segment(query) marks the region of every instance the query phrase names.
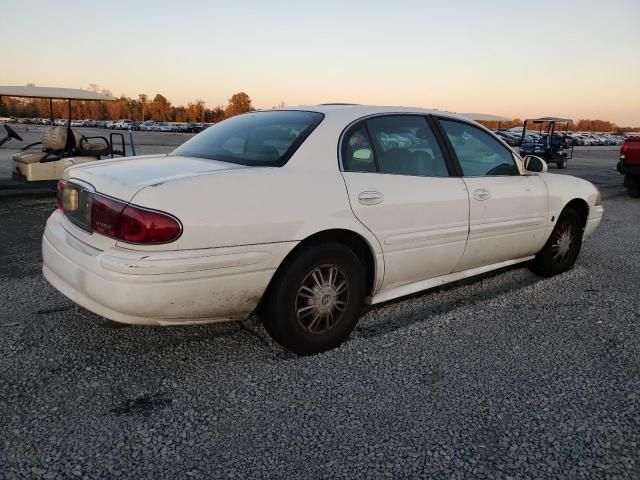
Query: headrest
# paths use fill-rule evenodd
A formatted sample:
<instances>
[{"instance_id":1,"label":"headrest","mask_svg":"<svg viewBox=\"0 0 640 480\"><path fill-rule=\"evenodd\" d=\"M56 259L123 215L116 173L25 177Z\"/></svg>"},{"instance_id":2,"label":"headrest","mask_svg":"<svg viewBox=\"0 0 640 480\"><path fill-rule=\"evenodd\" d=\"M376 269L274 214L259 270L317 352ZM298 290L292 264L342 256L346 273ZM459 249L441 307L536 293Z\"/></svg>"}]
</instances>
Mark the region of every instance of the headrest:
<instances>
[{"instance_id":1,"label":"headrest","mask_svg":"<svg viewBox=\"0 0 640 480\"><path fill-rule=\"evenodd\" d=\"M42 140L43 150L64 150L66 146L67 134L67 128L60 126L49 126L44 129Z\"/></svg>"}]
</instances>

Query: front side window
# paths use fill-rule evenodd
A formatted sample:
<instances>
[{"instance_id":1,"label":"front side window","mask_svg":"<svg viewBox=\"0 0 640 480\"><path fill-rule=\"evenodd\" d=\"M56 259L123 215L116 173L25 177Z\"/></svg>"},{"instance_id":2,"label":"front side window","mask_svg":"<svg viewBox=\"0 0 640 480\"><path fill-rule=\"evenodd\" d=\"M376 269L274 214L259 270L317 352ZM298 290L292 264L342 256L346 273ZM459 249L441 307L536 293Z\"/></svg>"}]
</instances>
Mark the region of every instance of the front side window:
<instances>
[{"instance_id":1,"label":"front side window","mask_svg":"<svg viewBox=\"0 0 640 480\"><path fill-rule=\"evenodd\" d=\"M462 122L439 119L439 122L446 134L460 163L464 176L500 176L519 175L519 171L514 161L512 152L490 135L477 127Z\"/></svg>"},{"instance_id":2,"label":"front side window","mask_svg":"<svg viewBox=\"0 0 640 480\"><path fill-rule=\"evenodd\" d=\"M175 149L172 154L186 156L217 160L251 166L281 166L286 162L323 118L322 113L302 111L280 111L254 112L236 116L212 126Z\"/></svg>"}]
</instances>

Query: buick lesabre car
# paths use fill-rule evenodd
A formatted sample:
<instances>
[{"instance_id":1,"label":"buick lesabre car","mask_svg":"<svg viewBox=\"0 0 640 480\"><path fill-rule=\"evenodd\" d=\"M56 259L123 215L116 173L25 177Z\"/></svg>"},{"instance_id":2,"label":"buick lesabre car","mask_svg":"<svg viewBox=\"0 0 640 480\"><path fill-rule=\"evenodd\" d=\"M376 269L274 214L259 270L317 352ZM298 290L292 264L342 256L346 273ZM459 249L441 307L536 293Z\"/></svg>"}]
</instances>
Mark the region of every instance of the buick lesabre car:
<instances>
[{"instance_id":1,"label":"buick lesabre car","mask_svg":"<svg viewBox=\"0 0 640 480\"><path fill-rule=\"evenodd\" d=\"M468 119L451 114L420 109L342 105L317 106L254 112L231 118L200 133L168 155L105 160L68 168L59 184L58 209L49 217L42 242L44 275L52 285L81 306L113 321L133 324L178 325L244 319L257 312L269 333L282 345L299 354L312 354L338 346L353 330L365 304L376 304L499 268L527 261L543 277L570 270L578 256L583 239L597 227L603 214L598 190L591 183L574 177L547 173L545 162L535 156L522 159L490 131Z\"/></svg>"}]
</instances>

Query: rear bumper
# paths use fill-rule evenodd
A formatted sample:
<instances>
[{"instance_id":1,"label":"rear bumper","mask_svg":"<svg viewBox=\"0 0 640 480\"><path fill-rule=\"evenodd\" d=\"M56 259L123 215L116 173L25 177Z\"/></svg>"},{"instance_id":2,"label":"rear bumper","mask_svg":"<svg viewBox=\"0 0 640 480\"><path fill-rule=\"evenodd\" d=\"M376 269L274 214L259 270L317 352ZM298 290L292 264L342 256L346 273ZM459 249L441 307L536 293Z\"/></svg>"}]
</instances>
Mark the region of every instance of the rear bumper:
<instances>
[{"instance_id":1,"label":"rear bumper","mask_svg":"<svg viewBox=\"0 0 640 480\"><path fill-rule=\"evenodd\" d=\"M588 216L584 232L583 237L584 238L588 237L599 225L602 219L604 212L604 208L601 206L594 206L589 209L589 216Z\"/></svg>"},{"instance_id":2,"label":"rear bumper","mask_svg":"<svg viewBox=\"0 0 640 480\"><path fill-rule=\"evenodd\" d=\"M277 267L296 242L185 251L132 251L117 247L101 250L85 243L64 227L66 221L61 213L55 212L48 220L42 241L43 273L46 279L63 294L86 309L111 320L124 323L156 325L188 324L245 319L255 309Z\"/></svg>"}]
</instances>

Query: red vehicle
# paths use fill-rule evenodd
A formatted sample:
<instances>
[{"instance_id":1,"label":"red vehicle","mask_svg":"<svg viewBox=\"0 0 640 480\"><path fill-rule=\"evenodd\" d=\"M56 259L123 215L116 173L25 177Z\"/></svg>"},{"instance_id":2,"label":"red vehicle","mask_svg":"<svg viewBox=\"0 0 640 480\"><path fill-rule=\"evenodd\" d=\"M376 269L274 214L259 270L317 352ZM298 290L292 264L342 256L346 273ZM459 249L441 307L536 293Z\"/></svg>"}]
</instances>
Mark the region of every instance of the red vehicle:
<instances>
[{"instance_id":1,"label":"red vehicle","mask_svg":"<svg viewBox=\"0 0 640 480\"><path fill-rule=\"evenodd\" d=\"M633 198L640 198L640 137L630 137L622 144L620 152L620 161L618 164L618 171L624 175L624 184L627 189L629 196Z\"/></svg>"}]
</instances>

